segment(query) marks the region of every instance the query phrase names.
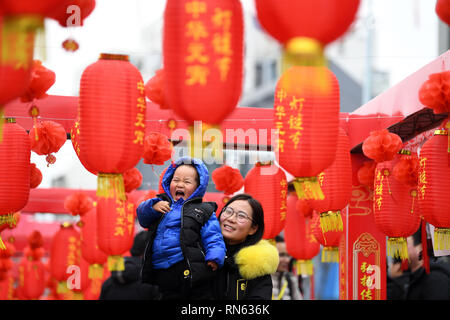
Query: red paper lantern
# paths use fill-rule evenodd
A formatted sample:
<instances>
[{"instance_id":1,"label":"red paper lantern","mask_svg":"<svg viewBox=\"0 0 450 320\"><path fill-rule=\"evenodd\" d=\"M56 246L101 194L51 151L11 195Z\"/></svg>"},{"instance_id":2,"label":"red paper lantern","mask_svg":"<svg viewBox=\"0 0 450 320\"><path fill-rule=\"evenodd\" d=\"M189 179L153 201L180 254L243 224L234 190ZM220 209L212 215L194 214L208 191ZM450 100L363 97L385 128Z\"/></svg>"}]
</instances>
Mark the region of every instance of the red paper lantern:
<instances>
[{"instance_id":1,"label":"red paper lantern","mask_svg":"<svg viewBox=\"0 0 450 320\"><path fill-rule=\"evenodd\" d=\"M450 249L450 202L448 199L448 190L450 190L450 168L447 162L447 156L448 130L441 128L436 130L433 137L424 144L420 152L419 163L419 172L418 195L421 211L426 221L435 227L434 234L434 246L436 250Z\"/></svg>"},{"instance_id":2,"label":"red paper lantern","mask_svg":"<svg viewBox=\"0 0 450 320\"><path fill-rule=\"evenodd\" d=\"M36 167L36 164L32 163L30 163L30 188L37 188L42 181L42 174L40 170Z\"/></svg>"},{"instance_id":3,"label":"red paper lantern","mask_svg":"<svg viewBox=\"0 0 450 320\"><path fill-rule=\"evenodd\" d=\"M3 136L3 140L0 144L0 228L7 226L11 226L17 224L15 213L21 210L26 204L28 200L30 187L30 142L27 134L25 130L15 122L14 118L6 118L6 120L0 119L0 121L5 121ZM0 237L0 251L4 247Z\"/></svg>"},{"instance_id":4,"label":"red paper lantern","mask_svg":"<svg viewBox=\"0 0 450 320\"><path fill-rule=\"evenodd\" d=\"M408 254L406 238L416 232L420 225L420 216L417 198L417 185L407 185L396 179L393 174L394 167L400 160L400 154L394 160L378 163L375 173L374 196L374 212L375 224L377 228L388 237L388 255L395 257L399 257L403 260L408 259Z\"/></svg>"},{"instance_id":5,"label":"red paper lantern","mask_svg":"<svg viewBox=\"0 0 450 320\"><path fill-rule=\"evenodd\" d=\"M0 271L0 300L13 300L14 298L14 279L10 272L4 272Z\"/></svg>"},{"instance_id":6,"label":"red paper lantern","mask_svg":"<svg viewBox=\"0 0 450 320\"><path fill-rule=\"evenodd\" d=\"M307 216L313 211L308 205L305 200L298 199L296 195L289 195L287 198L287 212L286 223L284 231L287 252L295 259L297 260L297 266L298 274L307 275L313 274L313 267L312 258L318 254L320 250L320 245L312 234L311 223L311 218Z\"/></svg>"},{"instance_id":7,"label":"red paper lantern","mask_svg":"<svg viewBox=\"0 0 450 320\"><path fill-rule=\"evenodd\" d=\"M360 3L360 0L317 0L313 1L305 0L288 1L270 0L255 0L258 19L264 29L273 37L285 47L286 53L284 58L294 64L317 63L323 64L324 60L322 54L323 48L329 43L335 40L344 34L353 22Z\"/></svg>"},{"instance_id":8,"label":"red paper lantern","mask_svg":"<svg viewBox=\"0 0 450 320\"><path fill-rule=\"evenodd\" d=\"M143 161L146 164L163 165L167 160L171 159L173 151L173 145L168 139L166 135L155 132L151 132L145 138L144 144Z\"/></svg>"},{"instance_id":9,"label":"red paper lantern","mask_svg":"<svg viewBox=\"0 0 450 320\"><path fill-rule=\"evenodd\" d=\"M436 13L440 19L448 25L450 25L450 1L448 0L437 0L435 8Z\"/></svg>"},{"instance_id":10,"label":"red paper lantern","mask_svg":"<svg viewBox=\"0 0 450 320\"><path fill-rule=\"evenodd\" d=\"M84 159L84 157L80 150L80 146L78 140L79 140L80 132L80 128L79 119L77 119L72 127L70 132L72 145L77 155L77 156L81 163L85 168L87 170L91 173L95 175L98 173L95 169L88 167L88 165Z\"/></svg>"},{"instance_id":11,"label":"red paper lantern","mask_svg":"<svg viewBox=\"0 0 450 320\"><path fill-rule=\"evenodd\" d=\"M164 57L164 83L165 97L171 109L191 124L200 120L210 125L218 125L236 108L241 93L243 72L243 14L240 0L217 0L201 1L179 0L167 0L164 17L163 53Z\"/></svg>"},{"instance_id":12,"label":"red paper lantern","mask_svg":"<svg viewBox=\"0 0 450 320\"><path fill-rule=\"evenodd\" d=\"M66 131L62 125L56 122L52 121L38 121L29 132L29 137L31 145L31 150L40 155L47 155L46 160L48 164L53 164L56 160L55 156L51 153L56 153L63 146L67 139Z\"/></svg>"},{"instance_id":13,"label":"red paper lantern","mask_svg":"<svg viewBox=\"0 0 450 320\"><path fill-rule=\"evenodd\" d=\"M342 128L339 128L339 133L335 158L332 164L321 173L318 177L320 186L325 197L323 200L307 200L312 209L320 213L320 222L323 232L332 231L343 231L343 223L340 211L346 207L350 201L352 193L352 169L350 155L350 144L348 136Z\"/></svg>"},{"instance_id":14,"label":"red paper lantern","mask_svg":"<svg viewBox=\"0 0 450 320\"><path fill-rule=\"evenodd\" d=\"M50 16L50 18L57 20L62 27L84 26L84 21L92 12L95 8L96 2L95 0L69 0L64 3L54 7Z\"/></svg>"},{"instance_id":15,"label":"red paper lantern","mask_svg":"<svg viewBox=\"0 0 450 320\"><path fill-rule=\"evenodd\" d=\"M300 199L323 199L323 194L317 181L317 175L334 162L338 134L339 114L339 84L333 73L324 67L313 67L295 66L288 69L281 77L276 85L274 108L274 123L278 133L278 138L276 152L278 152L280 166L295 177L294 186Z\"/></svg>"},{"instance_id":16,"label":"red paper lantern","mask_svg":"<svg viewBox=\"0 0 450 320\"><path fill-rule=\"evenodd\" d=\"M357 175L359 183L366 186L371 189L373 189L374 181L374 177L376 166L376 162L369 160L371 161L365 161L360 169L358 169Z\"/></svg>"},{"instance_id":17,"label":"red paper lantern","mask_svg":"<svg viewBox=\"0 0 450 320\"><path fill-rule=\"evenodd\" d=\"M241 174L239 170L231 167L227 165L223 165L212 172L212 179L214 183L217 190L223 191L225 195L230 195L236 192L241 189L244 184L244 179Z\"/></svg>"},{"instance_id":18,"label":"red paper lantern","mask_svg":"<svg viewBox=\"0 0 450 320\"><path fill-rule=\"evenodd\" d=\"M321 259L322 262L332 262L339 263L339 244L340 238L344 235L343 231L334 231L322 232L322 229L320 225L320 216L315 212L312 219L312 231L313 235L316 239L323 247Z\"/></svg>"},{"instance_id":19,"label":"red paper lantern","mask_svg":"<svg viewBox=\"0 0 450 320\"><path fill-rule=\"evenodd\" d=\"M77 138L82 162L89 171L93 170L98 172L98 178L97 197L118 197L124 201L125 197L122 173L136 166L142 155L144 145L145 129L146 105L144 93L144 84L138 69L128 62L128 56L124 55L101 54L99 60L86 68L82 75L80 85L79 110L80 134Z\"/></svg>"},{"instance_id":20,"label":"red paper lantern","mask_svg":"<svg viewBox=\"0 0 450 320\"><path fill-rule=\"evenodd\" d=\"M71 223L64 222L66 223L61 224L61 228L57 231L53 237L52 242L50 256L50 271L51 275L57 282L57 294L63 294L68 291L67 280L70 275L70 271L68 274L68 269L70 266L79 265L80 261L80 234Z\"/></svg>"},{"instance_id":21,"label":"red paper lantern","mask_svg":"<svg viewBox=\"0 0 450 320\"><path fill-rule=\"evenodd\" d=\"M171 109L167 104L167 100L165 97L164 88L165 78L164 73L164 69L156 70L155 75L151 78L148 81L145 85L145 91L146 97L154 103L158 104L161 109Z\"/></svg>"},{"instance_id":22,"label":"red paper lantern","mask_svg":"<svg viewBox=\"0 0 450 320\"><path fill-rule=\"evenodd\" d=\"M247 174L244 180L244 192L250 194L261 203L264 211L264 220L265 228L263 236L264 239L271 239L278 235L282 230L284 228L287 210L287 182L285 173L280 168L274 164L263 164L258 162Z\"/></svg>"},{"instance_id":23,"label":"red paper lantern","mask_svg":"<svg viewBox=\"0 0 450 320\"><path fill-rule=\"evenodd\" d=\"M45 266L40 259L41 259L44 254L43 246L44 242L41 233L38 231L33 231L28 238L28 245L24 251L24 257L19 266L19 285L21 288L21 293L28 299L38 299L44 292L46 285L46 270Z\"/></svg>"},{"instance_id":24,"label":"red paper lantern","mask_svg":"<svg viewBox=\"0 0 450 320\"><path fill-rule=\"evenodd\" d=\"M386 129L379 130L370 132L370 136L363 141L362 148L364 155L373 160L379 163L380 162L388 161L392 160L401 148L402 146L402 140L397 134L391 133Z\"/></svg>"},{"instance_id":25,"label":"red paper lantern","mask_svg":"<svg viewBox=\"0 0 450 320\"><path fill-rule=\"evenodd\" d=\"M93 208L93 202L92 198L88 196L85 192L81 191L78 191L74 192L65 198L64 204L64 208L73 215L78 215L81 217L84 215Z\"/></svg>"},{"instance_id":26,"label":"red paper lantern","mask_svg":"<svg viewBox=\"0 0 450 320\"><path fill-rule=\"evenodd\" d=\"M97 240L99 249L108 255L108 269L111 271L124 271L124 261L122 255L131 249L134 240L135 212L136 207L134 203L120 200L113 198L98 198L97 203Z\"/></svg>"}]
</instances>

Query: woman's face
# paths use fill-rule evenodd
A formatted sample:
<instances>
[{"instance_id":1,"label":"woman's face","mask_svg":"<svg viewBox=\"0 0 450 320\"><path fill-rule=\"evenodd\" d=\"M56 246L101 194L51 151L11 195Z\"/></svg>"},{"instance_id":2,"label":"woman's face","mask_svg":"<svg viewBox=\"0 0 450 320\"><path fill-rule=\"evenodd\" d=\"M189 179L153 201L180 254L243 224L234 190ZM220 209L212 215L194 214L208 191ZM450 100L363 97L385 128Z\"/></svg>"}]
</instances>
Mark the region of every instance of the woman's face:
<instances>
[{"instance_id":1,"label":"woman's face","mask_svg":"<svg viewBox=\"0 0 450 320\"><path fill-rule=\"evenodd\" d=\"M253 225L252 221L253 217L253 212L251 207L249 203L245 200L238 200L231 202L227 207L232 209L235 213L227 217L223 211L220 217L220 223L222 234L226 243L230 245L238 244L244 242L248 235L253 235L257 231L258 227L257 225ZM240 213L243 217L242 213L246 214L250 219L238 219L237 216Z\"/></svg>"}]
</instances>

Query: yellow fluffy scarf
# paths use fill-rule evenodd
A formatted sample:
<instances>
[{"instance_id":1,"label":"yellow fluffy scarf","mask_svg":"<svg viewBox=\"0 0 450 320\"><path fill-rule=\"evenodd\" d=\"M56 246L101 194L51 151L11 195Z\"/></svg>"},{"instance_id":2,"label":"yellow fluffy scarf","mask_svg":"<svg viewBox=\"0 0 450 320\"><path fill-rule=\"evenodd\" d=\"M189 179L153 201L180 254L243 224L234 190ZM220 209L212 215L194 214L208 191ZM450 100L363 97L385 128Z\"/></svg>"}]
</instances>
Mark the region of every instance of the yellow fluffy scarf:
<instances>
[{"instance_id":1,"label":"yellow fluffy scarf","mask_svg":"<svg viewBox=\"0 0 450 320\"><path fill-rule=\"evenodd\" d=\"M262 240L254 245L243 248L235 255L235 261L239 268L239 272L245 279L250 280L265 275L273 273L277 270L279 259L278 252L275 246L264 240Z\"/></svg>"}]
</instances>

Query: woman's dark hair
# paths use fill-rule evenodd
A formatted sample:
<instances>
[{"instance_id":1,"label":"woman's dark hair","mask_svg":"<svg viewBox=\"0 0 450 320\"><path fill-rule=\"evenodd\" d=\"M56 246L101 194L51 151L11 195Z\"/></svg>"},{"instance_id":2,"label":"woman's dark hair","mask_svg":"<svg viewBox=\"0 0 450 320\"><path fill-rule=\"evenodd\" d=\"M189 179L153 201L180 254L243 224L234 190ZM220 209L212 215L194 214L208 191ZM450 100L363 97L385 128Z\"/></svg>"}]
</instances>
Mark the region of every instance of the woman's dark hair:
<instances>
[{"instance_id":1,"label":"woman's dark hair","mask_svg":"<svg viewBox=\"0 0 450 320\"><path fill-rule=\"evenodd\" d=\"M248 202L252 209L252 215L253 213L252 221L252 225L257 225L258 227L257 231L252 235L248 235L245 241L244 241L246 245L251 245L255 244L261 240L264 232L264 214L263 209L259 201L254 198L248 194L243 193L234 196L225 204L224 209L233 202L237 200L243 200ZM223 208L219 216L219 220L223 210Z\"/></svg>"}]
</instances>

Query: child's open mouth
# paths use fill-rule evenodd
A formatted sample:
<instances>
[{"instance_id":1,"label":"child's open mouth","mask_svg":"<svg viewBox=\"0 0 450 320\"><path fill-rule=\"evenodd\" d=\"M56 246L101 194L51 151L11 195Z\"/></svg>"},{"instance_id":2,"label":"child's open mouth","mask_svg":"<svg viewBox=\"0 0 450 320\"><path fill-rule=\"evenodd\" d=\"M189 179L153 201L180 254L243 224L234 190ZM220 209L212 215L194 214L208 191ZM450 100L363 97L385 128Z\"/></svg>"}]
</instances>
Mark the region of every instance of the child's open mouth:
<instances>
[{"instance_id":1,"label":"child's open mouth","mask_svg":"<svg viewBox=\"0 0 450 320\"><path fill-rule=\"evenodd\" d=\"M175 194L175 197L178 199L185 196L185 193L183 191L179 190L177 190Z\"/></svg>"}]
</instances>

